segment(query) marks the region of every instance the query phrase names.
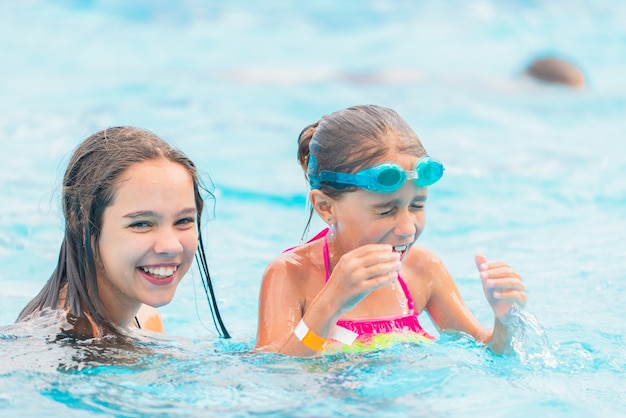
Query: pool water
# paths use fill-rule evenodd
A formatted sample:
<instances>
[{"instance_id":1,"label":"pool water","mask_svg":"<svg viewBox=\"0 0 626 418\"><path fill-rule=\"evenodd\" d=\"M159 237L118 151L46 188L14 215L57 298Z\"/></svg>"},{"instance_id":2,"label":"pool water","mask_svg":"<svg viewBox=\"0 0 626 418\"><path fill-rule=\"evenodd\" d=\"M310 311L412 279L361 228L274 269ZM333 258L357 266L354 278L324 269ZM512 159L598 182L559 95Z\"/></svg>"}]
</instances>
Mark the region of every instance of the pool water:
<instances>
[{"instance_id":1,"label":"pool water","mask_svg":"<svg viewBox=\"0 0 626 418\"><path fill-rule=\"evenodd\" d=\"M626 8L619 0L581 1L314 2L94 1L45 1L1 2L0 130L3 153L0 168L0 304L0 415L127 416L508 416L626 416L626 321L626 180ZM295 157L297 135L304 126L339 108L368 102L395 108L418 133L430 154L444 162L447 174L429 192L427 229L419 240L442 256L470 309L487 325L493 319L472 260L476 251L509 262L523 275L530 302L520 313L515 356L498 357L467 339L442 337L432 344L403 344L366 354L341 354L303 360L271 354L253 354L260 280L267 261L299 241L307 220L306 187ZM183 281L172 304L161 309L168 336L138 335L135 344L67 345L51 342L40 328L11 325L23 306L37 293L54 268L62 231L58 186L71 150L92 132L114 124L146 127L184 150L214 182L216 200L204 232L215 289L232 340L218 339L196 270ZM522 76L522 68L536 55L551 53L573 61L583 69L589 85L581 90L537 83ZM430 333L438 334L425 314L421 322ZM317 220L310 232L323 227Z\"/></svg>"}]
</instances>

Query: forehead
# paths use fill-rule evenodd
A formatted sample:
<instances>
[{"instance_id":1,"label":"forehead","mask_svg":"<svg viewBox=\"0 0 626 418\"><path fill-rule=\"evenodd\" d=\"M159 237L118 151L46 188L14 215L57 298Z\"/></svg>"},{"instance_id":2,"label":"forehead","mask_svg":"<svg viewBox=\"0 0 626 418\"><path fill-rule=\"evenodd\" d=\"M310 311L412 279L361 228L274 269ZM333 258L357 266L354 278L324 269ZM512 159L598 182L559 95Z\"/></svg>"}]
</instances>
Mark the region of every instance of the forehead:
<instances>
[{"instance_id":1,"label":"forehead","mask_svg":"<svg viewBox=\"0 0 626 418\"><path fill-rule=\"evenodd\" d=\"M178 190L182 190L186 193L194 189L193 179L187 168L179 163L163 158L159 158L135 163L131 164L127 169L120 174L114 185L114 197L122 194L126 195L143 196L149 195L155 193L161 194L172 193Z\"/></svg>"},{"instance_id":2,"label":"forehead","mask_svg":"<svg viewBox=\"0 0 626 418\"><path fill-rule=\"evenodd\" d=\"M120 174L116 180L120 183L123 183L129 180L139 178L148 179L152 177L157 177L156 174L165 171L171 171L169 170L184 172L191 178L191 175L186 167L178 162L175 162L163 157L159 157L151 159L132 163Z\"/></svg>"},{"instance_id":3,"label":"forehead","mask_svg":"<svg viewBox=\"0 0 626 418\"><path fill-rule=\"evenodd\" d=\"M382 163L391 163L395 164L399 166L405 170L412 170L415 166L416 162L421 158L415 155L406 153L401 153L397 151L390 151L381 158L371 165L372 166Z\"/></svg>"}]
</instances>

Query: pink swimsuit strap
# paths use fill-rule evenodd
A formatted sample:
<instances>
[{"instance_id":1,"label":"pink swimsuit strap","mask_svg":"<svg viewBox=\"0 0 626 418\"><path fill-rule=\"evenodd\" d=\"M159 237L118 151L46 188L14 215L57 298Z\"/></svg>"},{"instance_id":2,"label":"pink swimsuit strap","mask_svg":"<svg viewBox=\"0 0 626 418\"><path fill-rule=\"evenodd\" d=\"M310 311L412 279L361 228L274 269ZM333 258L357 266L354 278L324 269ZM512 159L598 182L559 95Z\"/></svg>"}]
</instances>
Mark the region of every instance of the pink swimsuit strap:
<instances>
[{"instance_id":1,"label":"pink swimsuit strap","mask_svg":"<svg viewBox=\"0 0 626 418\"><path fill-rule=\"evenodd\" d=\"M380 334L387 334L397 332L412 332L430 339L434 339L420 325L417 314L414 309L414 303L405 281L399 276L397 277L406 298L409 311L407 315L397 317L360 320L339 320L336 324L359 334L358 340L363 341L368 341L373 335ZM308 243L324 238L323 249L323 254L325 270L325 280L328 281L330 276L330 261L327 236L329 229L327 228L321 231L307 242ZM294 247L284 251L288 251L296 247Z\"/></svg>"}]
</instances>

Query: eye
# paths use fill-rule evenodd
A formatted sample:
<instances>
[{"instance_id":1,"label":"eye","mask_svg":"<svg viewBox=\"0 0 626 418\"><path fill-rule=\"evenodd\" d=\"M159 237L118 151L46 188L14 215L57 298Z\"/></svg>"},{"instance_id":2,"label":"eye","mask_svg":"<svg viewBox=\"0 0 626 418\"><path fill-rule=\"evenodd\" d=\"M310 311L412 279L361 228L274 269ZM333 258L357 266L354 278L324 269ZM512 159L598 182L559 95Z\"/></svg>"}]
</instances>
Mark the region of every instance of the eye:
<instances>
[{"instance_id":1,"label":"eye","mask_svg":"<svg viewBox=\"0 0 626 418\"><path fill-rule=\"evenodd\" d=\"M176 225L183 226L191 226L195 225L196 219L193 217L188 217L180 219L176 223Z\"/></svg>"},{"instance_id":2,"label":"eye","mask_svg":"<svg viewBox=\"0 0 626 418\"><path fill-rule=\"evenodd\" d=\"M149 227L153 225L150 222L146 221L136 221L129 225L129 228L138 229L144 229Z\"/></svg>"},{"instance_id":3,"label":"eye","mask_svg":"<svg viewBox=\"0 0 626 418\"><path fill-rule=\"evenodd\" d=\"M392 207L390 208L381 208L379 212L378 211L378 216L384 217L385 216L389 216L395 213L397 209L396 207Z\"/></svg>"}]
</instances>

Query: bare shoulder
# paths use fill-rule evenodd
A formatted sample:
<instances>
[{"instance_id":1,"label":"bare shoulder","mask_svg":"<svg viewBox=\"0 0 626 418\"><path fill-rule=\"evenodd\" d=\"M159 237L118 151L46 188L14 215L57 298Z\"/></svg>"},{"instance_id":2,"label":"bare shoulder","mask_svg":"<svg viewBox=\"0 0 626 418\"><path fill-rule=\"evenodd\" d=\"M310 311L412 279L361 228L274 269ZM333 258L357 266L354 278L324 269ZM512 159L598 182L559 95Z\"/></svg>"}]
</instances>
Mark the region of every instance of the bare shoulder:
<instances>
[{"instance_id":1,"label":"bare shoulder","mask_svg":"<svg viewBox=\"0 0 626 418\"><path fill-rule=\"evenodd\" d=\"M262 283L262 287L268 290L268 288L274 288L277 293L280 289L280 294L304 295L310 292L316 293L324 285L325 281L323 276L324 272L324 266L321 242L311 242L282 253L269 262L264 273Z\"/></svg>"},{"instance_id":2,"label":"bare shoulder","mask_svg":"<svg viewBox=\"0 0 626 418\"><path fill-rule=\"evenodd\" d=\"M433 251L425 247L414 245L409 252L405 261L404 264L412 270L423 273L434 272L439 269L443 268L443 264L439 256Z\"/></svg>"},{"instance_id":3,"label":"bare shoulder","mask_svg":"<svg viewBox=\"0 0 626 418\"><path fill-rule=\"evenodd\" d=\"M323 258L321 246L318 242L312 242L289 250L283 253L271 260L266 269L265 276L272 276L302 278L308 277L308 274L302 274L311 271L309 270L317 269L321 266L323 269ZM319 250L318 258L316 255L318 248Z\"/></svg>"},{"instance_id":4,"label":"bare shoulder","mask_svg":"<svg viewBox=\"0 0 626 418\"><path fill-rule=\"evenodd\" d=\"M424 247L413 245L403 264L402 275L407 283L413 297L417 312L422 312L427 306L432 297L446 287L446 283L450 280L449 274L440 257L433 251Z\"/></svg>"},{"instance_id":5,"label":"bare shoulder","mask_svg":"<svg viewBox=\"0 0 626 418\"><path fill-rule=\"evenodd\" d=\"M136 317L142 329L146 329L154 332L161 333L165 332L164 327L161 315L157 309L148 305L142 305L137 313Z\"/></svg>"}]
</instances>

